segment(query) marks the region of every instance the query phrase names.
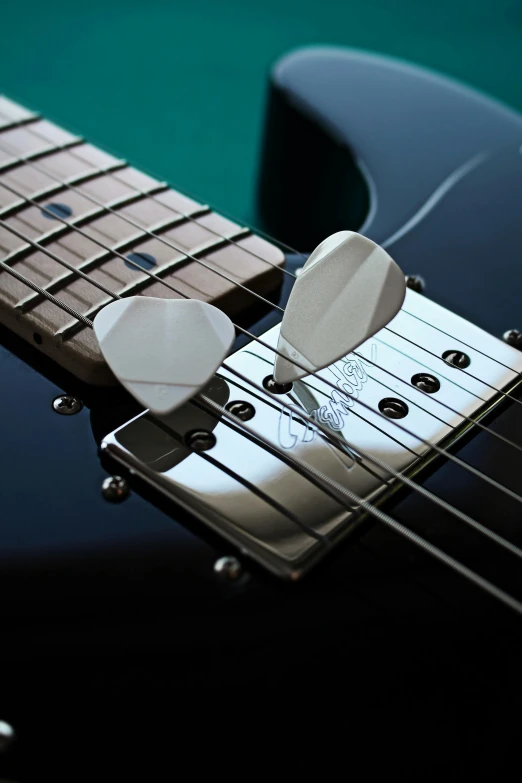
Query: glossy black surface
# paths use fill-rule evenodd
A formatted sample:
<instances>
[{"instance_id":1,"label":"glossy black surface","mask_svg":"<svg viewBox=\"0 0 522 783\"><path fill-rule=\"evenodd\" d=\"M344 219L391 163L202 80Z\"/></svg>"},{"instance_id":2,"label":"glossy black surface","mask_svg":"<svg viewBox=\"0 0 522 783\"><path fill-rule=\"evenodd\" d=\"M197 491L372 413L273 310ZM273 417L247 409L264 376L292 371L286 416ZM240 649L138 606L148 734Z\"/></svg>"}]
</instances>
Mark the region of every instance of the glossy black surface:
<instances>
[{"instance_id":1,"label":"glossy black surface","mask_svg":"<svg viewBox=\"0 0 522 783\"><path fill-rule=\"evenodd\" d=\"M390 769L414 768L420 778L443 772L505 774L518 739L517 721L511 718L520 696L520 624L508 611L386 529L368 525L356 541L348 542L300 585L283 585L245 563L246 577L233 584L222 582L212 572L216 558L231 551L186 515L166 506L133 483L132 495L120 505L105 503L100 490L106 471L97 454L101 437L136 412L135 404L121 391L106 392L82 387L31 348L2 331L0 370L2 513L0 531L3 681L0 718L12 721L21 736L4 764L5 774L41 781L43 768L78 780L90 766L103 781L105 749L118 762L118 775L128 774L139 756L173 771L193 740L202 756L215 741L221 744L215 765L248 748L254 759L281 741L297 764L314 751L336 748L368 755L367 769L386 776ZM497 334L520 324L520 207L522 158L514 145L485 160L462 178L413 230L389 247L405 271L425 276L428 295ZM355 60L331 80L329 111L318 98L313 57L307 67L310 106L326 127L343 83L364 96L371 114L339 115L335 132L348 139L366 140L368 157L375 153L383 195L371 227L375 239L396 231L463 156L474 155L471 128L490 129L492 139L512 141L522 127L520 118L441 80L423 81L416 100L430 107L430 89L437 109L430 117L431 154L405 146L399 120L391 134L390 106L376 99L381 79L371 82ZM397 497L395 516L520 597L519 565L416 495ZM448 462L427 476L425 486L522 545L522 507ZM522 456L482 433L461 447L461 457L520 492ZM506 406L490 425L522 444L520 405ZM77 416L60 416L52 410L52 399L62 392L77 394L86 405ZM449 130L456 122L464 149L447 155ZM388 94L401 92L402 75L391 72ZM277 319L274 313L257 319L256 332L261 333ZM383 127L390 129L386 156L382 151ZM76 763L65 770L64 760L70 750ZM409 126L409 147L421 128ZM303 259L289 256L289 267L295 269ZM296 229L289 203L289 229ZM281 303L290 291L286 277ZM303 220L303 247L309 247ZM464 117L474 117L464 133Z\"/></svg>"}]
</instances>

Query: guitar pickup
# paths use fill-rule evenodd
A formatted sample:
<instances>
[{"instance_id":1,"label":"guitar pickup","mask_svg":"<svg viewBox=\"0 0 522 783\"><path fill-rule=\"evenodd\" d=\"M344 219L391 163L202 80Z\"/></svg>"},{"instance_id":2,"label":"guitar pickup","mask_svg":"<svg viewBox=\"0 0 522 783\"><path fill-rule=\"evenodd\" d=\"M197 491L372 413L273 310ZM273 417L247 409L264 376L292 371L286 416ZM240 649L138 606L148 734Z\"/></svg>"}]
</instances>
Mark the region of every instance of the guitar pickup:
<instances>
[{"instance_id":1,"label":"guitar pickup","mask_svg":"<svg viewBox=\"0 0 522 783\"><path fill-rule=\"evenodd\" d=\"M103 452L224 537L235 547L278 576L298 580L338 542L355 529L365 514L356 499L376 502L395 489L399 475L412 476L439 455L432 446L448 448L518 385L522 368L522 354L463 319L408 289L403 308L386 327L345 358L312 376L296 381L286 394L269 394L264 387L272 372L279 325L231 355L201 394L163 419L144 412L107 436L102 443ZM328 479L329 492L299 469L295 462L304 464ZM350 491L355 498L351 503L337 485ZM222 410L233 413L238 418L230 419Z\"/></svg>"}]
</instances>

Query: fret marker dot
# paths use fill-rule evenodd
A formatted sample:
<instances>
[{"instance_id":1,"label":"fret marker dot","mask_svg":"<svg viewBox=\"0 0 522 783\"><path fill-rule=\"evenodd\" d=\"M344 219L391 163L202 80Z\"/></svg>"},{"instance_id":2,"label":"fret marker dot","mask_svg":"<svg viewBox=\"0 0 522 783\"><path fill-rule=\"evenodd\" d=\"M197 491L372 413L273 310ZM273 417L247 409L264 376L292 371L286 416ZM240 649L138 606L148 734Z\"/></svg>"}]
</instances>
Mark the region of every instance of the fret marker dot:
<instances>
[{"instance_id":1,"label":"fret marker dot","mask_svg":"<svg viewBox=\"0 0 522 783\"><path fill-rule=\"evenodd\" d=\"M127 255L127 259L133 263L124 262L126 266L135 271L136 271L136 264L142 268L148 270L152 269L153 267L157 265L156 259L151 255L146 253L139 253L131 253Z\"/></svg>"},{"instance_id":2,"label":"fret marker dot","mask_svg":"<svg viewBox=\"0 0 522 783\"><path fill-rule=\"evenodd\" d=\"M50 203L46 204L44 209L41 209L41 214L46 218L51 220L58 218L66 219L72 216L73 212L72 208L66 204L58 203Z\"/></svg>"}]
</instances>

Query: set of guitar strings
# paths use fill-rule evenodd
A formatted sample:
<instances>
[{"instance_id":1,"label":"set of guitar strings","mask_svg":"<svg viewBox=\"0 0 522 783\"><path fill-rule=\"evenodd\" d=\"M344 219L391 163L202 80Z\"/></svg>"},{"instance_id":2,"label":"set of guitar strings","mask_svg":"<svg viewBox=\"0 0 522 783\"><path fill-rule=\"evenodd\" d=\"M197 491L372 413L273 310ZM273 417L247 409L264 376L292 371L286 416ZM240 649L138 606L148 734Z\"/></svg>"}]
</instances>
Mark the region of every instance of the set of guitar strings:
<instances>
[{"instance_id":1,"label":"set of guitar strings","mask_svg":"<svg viewBox=\"0 0 522 783\"><path fill-rule=\"evenodd\" d=\"M217 308L186 296L167 281L96 239L7 184L3 186L22 200L37 207L168 288L188 301L130 297L123 298L1 219L2 226L110 296L115 302L104 306L92 322L1 260L1 268L96 332L103 354L114 373L135 397L153 412L163 415L198 393L221 365L250 386L278 401L277 392L297 379L310 375L340 359L389 323L403 303L405 289L404 276L387 253L365 237L349 232L341 232L322 243L309 258L295 284L286 311L188 252L82 191L84 197L248 292L284 315L277 350L231 320ZM264 446L333 498L345 497L348 508L357 505L522 615L521 603L372 504L293 455L282 454L273 444L228 410L201 394L198 399L210 410ZM344 451L348 447L362 459L371 462L519 558L521 549L380 460L338 436L300 408L284 402L286 408L321 432L328 441ZM275 352L274 393L258 385L224 361L237 330ZM427 441L394 419L392 424L522 504L520 496L441 447ZM442 406L520 451L521 446L438 400ZM52 176L29 158L17 156L13 159ZM356 397L354 402L384 418L383 414ZM328 545L328 538L305 526L310 535ZM501 395L521 404L511 393L491 387ZM52 177L61 187L75 191L80 189ZM249 250L245 251L272 266L276 265ZM237 244L213 230L209 230L227 242ZM137 195L155 197L136 188ZM335 389L336 385L323 378L323 382ZM187 220L197 223L197 218L186 215ZM288 269L280 272L295 277ZM383 371L406 383L388 370ZM150 352L151 343L158 347Z\"/></svg>"}]
</instances>

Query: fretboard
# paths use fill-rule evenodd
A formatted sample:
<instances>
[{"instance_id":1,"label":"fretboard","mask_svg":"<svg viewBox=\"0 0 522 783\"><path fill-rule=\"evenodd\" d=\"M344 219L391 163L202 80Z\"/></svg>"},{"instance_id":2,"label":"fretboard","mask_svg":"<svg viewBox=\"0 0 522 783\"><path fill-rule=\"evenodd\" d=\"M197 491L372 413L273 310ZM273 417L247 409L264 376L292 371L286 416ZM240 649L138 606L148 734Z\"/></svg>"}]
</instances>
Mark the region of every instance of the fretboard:
<instances>
[{"instance_id":1,"label":"fretboard","mask_svg":"<svg viewBox=\"0 0 522 783\"><path fill-rule=\"evenodd\" d=\"M107 291L121 296L138 295L167 298L189 297L211 302L233 316L256 302L238 283L262 295L279 283L284 257L279 249L233 222L53 124L0 96L0 261L18 273L16 277L0 267L0 321L83 380L99 385L115 382L102 357L92 330L76 314L91 322L101 308L114 299Z\"/></svg>"}]
</instances>

